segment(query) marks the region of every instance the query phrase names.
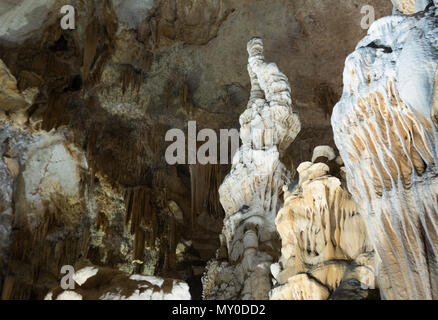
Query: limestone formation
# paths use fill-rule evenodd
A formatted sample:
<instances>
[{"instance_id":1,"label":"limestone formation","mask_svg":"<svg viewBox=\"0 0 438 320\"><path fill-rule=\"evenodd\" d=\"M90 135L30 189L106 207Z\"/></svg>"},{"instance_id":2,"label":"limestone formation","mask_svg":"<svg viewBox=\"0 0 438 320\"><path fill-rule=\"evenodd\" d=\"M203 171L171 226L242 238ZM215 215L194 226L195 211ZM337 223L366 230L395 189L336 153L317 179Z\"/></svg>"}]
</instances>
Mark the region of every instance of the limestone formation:
<instances>
[{"instance_id":1,"label":"limestone formation","mask_svg":"<svg viewBox=\"0 0 438 320\"><path fill-rule=\"evenodd\" d=\"M344 75L344 92L333 113L332 120L336 144L345 163L349 189L365 219L369 236L375 247L379 282L382 297L386 299L438 299L438 257L437 156L437 128L435 124L436 75L438 64L438 9L434 6L429 6L428 10L411 15L395 15L378 20L370 28L366 37L360 41L355 50L346 60Z\"/></svg>"},{"instance_id":2,"label":"limestone formation","mask_svg":"<svg viewBox=\"0 0 438 320\"><path fill-rule=\"evenodd\" d=\"M170 279L164 279L152 276L130 275L106 268L100 268L93 266L86 266L77 271L72 277L74 289L68 289L64 290L60 287L51 291L46 295L45 300L191 300L188 284L181 281ZM65 284L70 285L67 280Z\"/></svg>"},{"instance_id":3,"label":"limestone formation","mask_svg":"<svg viewBox=\"0 0 438 320\"><path fill-rule=\"evenodd\" d=\"M17 42L21 43L32 35L32 32L38 32L41 27L49 15L49 10L52 9L57 0L25 0L23 1L3 1L0 4L0 39L10 42Z\"/></svg>"},{"instance_id":4,"label":"limestone formation","mask_svg":"<svg viewBox=\"0 0 438 320\"><path fill-rule=\"evenodd\" d=\"M14 294L18 297L28 289L27 285L31 284L30 270L38 270L44 265L43 270L54 270L57 274L64 261L65 255L75 256L83 244L80 235L83 224L88 219L84 194L83 173L87 168L85 157L75 146L67 142L63 132L34 132L17 128L15 122L3 121L0 127L0 139L3 156L0 160L0 183L4 186L0 190L0 236L3 240L0 249L1 274L5 277L2 298L7 299ZM23 248L34 248L31 250L23 250Z\"/></svg>"},{"instance_id":5,"label":"limestone formation","mask_svg":"<svg viewBox=\"0 0 438 320\"><path fill-rule=\"evenodd\" d=\"M156 217L150 216L151 212L150 190L146 188L125 188L109 182L106 176L99 173L88 174L92 171L86 153L72 142L71 131L64 127L48 132L29 122L28 110L34 102L34 89L19 91L17 82L7 67L0 60L0 111L4 111L0 124L0 280L1 299L27 299L31 296L41 298L59 282L59 272L63 266L73 264L81 257L88 256L94 263L105 265L118 272L129 274L136 273L142 276L154 274L160 255L155 245L155 237L161 237L162 252L167 258L166 267L176 260L184 265L191 243L182 243L175 239L178 231L175 222L182 220L176 202L168 202L173 212L166 215L169 224L162 224L165 230L158 230ZM161 199L156 194L153 199ZM148 297L146 292L141 297ZM145 224L144 217L149 220Z\"/></svg>"},{"instance_id":6,"label":"limestone formation","mask_svg":"<svg viewBox=\"0 0 438 320\"><path fill-rule=\"evenodd\" d=\"M310 278L306 273L302 273L291 277L285 285L276 288L272 290L271 297L272 300L326 300L330 294L328 289L324 286L314 279Z\"/></svg>"},{"instance_id":7,"label":"limestone formation","mask_svg":"<svg viewBox=\"0 0 438 320\"><path fill-rule=\"evenodd\" d=\"M392 0L392 1L394 5L394 9L401 13L406 14L413 14L417 12L422 11L429 5L430 1L428 0Z\"/></svg>"},{"instance_id":8,"label":"limestone formation","mask_svg":"<svg viewBox=\"0 0 438 320\"><path fill-rule=\"evenodd\" d=\"M204 277L204 299L267 299L271 287L270 266L278 254L276 230L274 220L281 203L280 193L282 186L290 181L290 174L279 159L280 153L284 151L295 138L301 127L297 114L293 110L290 87L286 76L280 72L275 63L266 63L263 54L263 41L258 38L252 38L247 47L249 56L248 70L251 81L251 94L247 109L240 117L242 146L234 156L231 172L225 179L219 190L220 200L225 210L224 228L221 237L222 252L218 253L218 260L224 257L225 261L214 261L209 264L207 273Z\"/></svg>"},{"instance_id":9,"label":"limestone formation","mask_svg":"<svg viewBox=\"0 0 438 320\"><path fill-rule=\"evenodd\" d=\"M319 146L315 148L313 153L312 160L313 163L317 162L317 158L318 159L322 157L325 158L329 161L336 159L336 156L334 150L329 146Z\"/></svg>"},{"instance_id":10,"label":"limestone formation","mask_svg":"<svg viewBox=\"0 0 438 320\"><path fill-rule=\"evenodd\" d=\"M281 257L279 261L280 271L273 273L278 284L271 292L270 298L274 300L324 300L329 298L339 287L352 263L365 253L372 255L373 248L368 238L365 226L356 204L351 198L350 194L342 187L340 179L330 174L330 167L335 161L336 156L333 149L327 146L315 148L313 159L320 159L314 162L305 162L298 167L299 179L294 183L284 188L284 205L276 217L276 225L282 241ZM358 264L370 268L371 272L367 277L359 275L355 279L358 289L375 283L372 264L373 260L368 261L364 264L362 259ZM321 156L321 150L325 150L326 156ZM337 293L338 297L342 298L343 294ZM367 297L366 291L362 296Z\"/></svg>"},{"instance_id":11,"label":"limestone formation","mask_svg":"<svg viewBox=\"0 0 438 320\"><path fill-rule=\"evenodd\" d=\"M37 88L28 88L22 92L18 91L16 78L12 75L2 60L0 60L0 119L12 118L18 122L25 122L27 119L25 113L31 106L34 102L39 92Z\"/></svg>"},{"instance_id":12,"label":"limestone formation","mask_svg":"<svg viewBox=\"0 0 438 320\"><path fill-rule=\"evenodd\" d=\"M267 298L271 286L270 271L277 276L282 271L278 262L281 246L274 220L282 201L282 185L289 182L287 168L310 159L315 145L333 145L330 117L334 103L342 92L341 74L346 55L364 32L359 26L362 5L373 5L377 17L391 13L391 1L371 0L293 0L98 0L2 0L0 4L0 67L0 294L3 299L43 299L49 290L59 285L61 266L76 264L80 257L87 257L92 265L122 273L183 280L188 283L193 299L201 299L201 276L207 262L214 257L220 241L218 235L224 230L218 258L210 263L217 277L208 277L205 286L222 287L217 297ZM164 134L172 127L186 131L188 121L196 121L199 128L224 129L236 128L250 96L252 77L268 90L262 94L274 99L269 108L254 103L242 117L241 133L244 144L239 156L253 159L234 166L234 175L228 179L227 226L223 229L224 211L219 201L218 189L230 165L169 165L165 160ZM246 74L247 55L244 49L247 40L255 34L263 38L271 59L276 62L294 89L294 110L299 111L303 129L295 139L287 107L289 96L272 94L269 88L286 86L283 77L271 83L269 66L255 78ZM246 234L246 247L257 243L261 266L252 272L238 258L244 248L242 232ZM75 10L75 30L65 30L60 26L61 6L72 5ZM332 175L346 175L337 164L341 159L326 162ZM256 228L246 230L232 225L247 218ZM347 267L348 280L365 270L359 264L349 272ZM255 222L254 212L262 212L267 221ZM307 277L298 277L294 283L308 283ZM315 162L328 155L322 149ZM340 288L353 292L349 286L341 282ZM244 250L251 257L251 247Z\"/></svg>"}]
</instances>

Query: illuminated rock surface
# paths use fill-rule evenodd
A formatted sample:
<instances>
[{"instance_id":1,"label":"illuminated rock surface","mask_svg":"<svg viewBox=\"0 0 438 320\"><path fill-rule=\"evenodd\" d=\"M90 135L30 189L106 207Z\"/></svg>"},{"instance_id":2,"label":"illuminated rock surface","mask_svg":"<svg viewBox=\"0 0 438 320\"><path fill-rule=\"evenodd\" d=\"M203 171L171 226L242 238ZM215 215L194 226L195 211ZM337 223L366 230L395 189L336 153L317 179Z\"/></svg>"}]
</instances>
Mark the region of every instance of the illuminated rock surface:
<instances>
[{"instance_id":1,"label":"illuminated rock surface","mask_svg":"<svg viewBox=\"0 0 438 320\"><path fill-rule=\"evenodd\" d=\"M377 21L372 25L367 35L357 46L355 51L347 58L344 74L344 91L341 101L336 105L332 118L336 144L345 163L349 189L365 220L370 238L376 250L379 282L383 299L438 299L438 215L437 198L438 188L436 159L437 131L435 114L436 100L436 75L438 63L438 10L431 6L428 11L409 16L401 15L390 16Z\"/></svg>"},{"instance_id":2,"label":"illuminated rock surface","mask_svg":"<svg viewBox=\"0 0 438 320\"><path fill-rule=\"evenodd\" d=\"M367 298L371 293L365 289L375 289L375 278L373 266L373 248L368 238L365 226L356 204L337 177L330 175L330 171L341 173L336 168L334 150L326 146L316 148L313 157L319 162L305 162L298 167L299 179L284 189L285 204L276 217L276 225L282 241L282 246L279 271L273 273L278 285L271 291L270 298L274 300L324 300L329 298L345 299L349 291L342 288L337 291L341 283L347 282L347 273L356 271L356 276L349 276L355 283L355 288L349 290L356 290L354 299ZM369 272L357 273L356 269L360 267ZM325 150L326 157L322 156L321 150ZM365 254L370 259L362 259Z\"/></svg>"},{"instance_id":3,"label":"illuminated rock surface","mask_svg":"<svg viewBox=\"0 0 438 320\"><path fill-rule=\"evenodd\" d=\"M46 295L45 300L190 300L191 298L188 285L184 282L170 279L164 279L152 276L132 275L130 276L114 270L94 267L85 267L76 272L73 278L75 282L75 289L62 290L62 288L58 288L50 292Z\"/></svg>"},{"instance_id":4,"label":"illuminated rock surface","mask_svg":"<svg viewBox=\"0 0 438 320\"><path fill-rule=\"evenodd\" d=\"M276 256L278 242L274 220L281 203L280 195L281 187L289 182L290 174L279 160L280 153L286 149L300 131L301 125L292 105L291 92L287 77L280 72L276 64L265 62L263 54L263 41L257 37L248 42L248 72L251 79L251 94L247 109L240 118L241 128L240 133L243 144L234 157L231 171L219 189L220 199L225 211L224 227L221 237L222 250L227 254L226 262L210 262L203 280L204 286L203 296L207 299L266 299L271 286L270 267ZM234 277L232 282L226 280Z\"/></svg>"}]
</instances>

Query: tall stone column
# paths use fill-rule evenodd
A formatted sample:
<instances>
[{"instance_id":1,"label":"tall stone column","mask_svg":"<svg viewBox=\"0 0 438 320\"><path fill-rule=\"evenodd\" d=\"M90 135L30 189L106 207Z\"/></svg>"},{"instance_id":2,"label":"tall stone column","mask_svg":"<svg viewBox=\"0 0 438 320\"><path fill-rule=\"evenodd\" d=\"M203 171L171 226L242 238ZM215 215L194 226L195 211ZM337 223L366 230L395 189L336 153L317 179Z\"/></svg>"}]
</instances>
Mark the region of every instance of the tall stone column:
<instances>
[{"instance_id":1,"label":"tall stone column","mask_svg":"<svg viewBox=\"0 0 438 320\"><path fill-rule=\"evenodd\" d=\"M290 181L290 173L280 161L280 154L289 146L301 129L300 121L292 106L291 91L287 77L280 72L276 64L265 62L263 54L263 41L258 38L252 38L247 45L249 57L248 71L251 81L251 94L247 109L240 117L242 146L234 156L231 171L219 189L220 201L226 212L221 240L222 247L218 254L218 259L210 262L204 280L204 299L267 299L271 286L270 265L278 258L280 246L275 224L275 218L281 204L280 194L283 186Z\"/></svg>"}]
</instances>

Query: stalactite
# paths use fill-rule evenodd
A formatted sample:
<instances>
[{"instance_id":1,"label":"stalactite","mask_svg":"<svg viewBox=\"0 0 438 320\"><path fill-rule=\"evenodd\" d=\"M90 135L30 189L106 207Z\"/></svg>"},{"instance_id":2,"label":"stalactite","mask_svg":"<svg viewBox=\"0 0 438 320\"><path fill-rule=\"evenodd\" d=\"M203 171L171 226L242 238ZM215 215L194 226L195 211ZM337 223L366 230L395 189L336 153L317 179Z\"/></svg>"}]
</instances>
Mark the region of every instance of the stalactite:
<instances>
[{"instance_id":1,"label":"stalactite","mask_svg":"<svg viewBox=\"0 0 438 320\"><path fill-rule=\"evenodd\" d=\"M152 238L158 233L156 229L158 227L152 218L155 214L153 211L151 203L151 189L146 187L137 187L125 190L125 197L124 195L126 209L125 222L125 226L130 225L130 231L133 236L134 234L134 259L141 261L143 260L145 241L151 244L151 239L145 239L147 235L144 228L152 228Z\"/></svg>"},{"instance_id":2,"label":"stalactite","mask_svg":"<svg viewBox=\"0 0 438 320\"><path fill-rule=\"evenodd\" d=\"M139 92L140 88L143 83L144 79L144 77L143 73L136 70L131 66L128 65L123 68L120 74L120 81L123 95L127 92L127 88L133 91L136 96L137 94L138 99L140 98ZM139 100L136 101L139 103Z\"/></svg>"},{"instance_id":3,"label":"stalactite","mask_svg":"<svg viewBox=\"0 0 438 320\"><path fill-rule=\"evenodd\" d=\"M213 215L214 217L218 217L222 216L222 211L217 190L219 189L221 178L221 173L218 165L210 165L212 164L202 165L190 165L189 169L191 181L191 221L192 227L194 229L197 216L201 214L203 210L207 210L209 214Z\"/></svg>"},{"instance_id":4,"label":"stalactite","mask_svg":"<svg viewBox=\"0 0 438 320\"><path fill-rule=\"evenodd\" d=\"M223 218L224 214L223 209L220 202L218 190L221 184L223 179L220 168L217 164L212 167L211 173L209 193L208 200L208 212L216 218Z\"/></svg>"},{"instance_id":5,"label":"stalactite","mask_svg":"<svg viewBox=\"0 0 438 320\"><path fill-rule=\"evenodd\" d=\"M176 256L177 236L176 223L174 219L175 218L170 218L169 226L168 231L169 246L168 250L169 254L169 266L171 270L175 270L176 268Z\"/></svg>"},{"instance_id":6,"label":"stalactite","mask_svg":"<svg viewBox=\"0 0 438 320\"><path fill-rule=\"evenodd\" d=\"M124 195L126 212L125 219L125 226L129 226L130 232L134 237L134 260L143 262L145 246L154 247L157 240L160 245L160 252L163 263L162 267L164 272L176 269L176 248L181 235L173 215L160 215L158 209L163 210L167 202L165 192L160 192L164 196L163 201L158 200L162 197L155 197L154 202L152 200L153 189L146 187L138 187L134 188L127 188ZM140 272L140 266L136 266L135 272ZM160 180L160 177L155 177L156 181ZM159 189L159 186L155 186Z\"/></svg>"},{"instance_id":7,"label":"stalactite","mask_svg":"<svg viewBox=\"0 0 438 320\"><path fill-rule=\"evenodd\" d=\"M82 78L85 82L88 79L89 73L94 61L95 61L95 56L98 48L99 36L99 21L97 17L94 17L89 23L86 29L86 37L84 47L82 69L81 67Z\"/></svg>"}]
</instances>

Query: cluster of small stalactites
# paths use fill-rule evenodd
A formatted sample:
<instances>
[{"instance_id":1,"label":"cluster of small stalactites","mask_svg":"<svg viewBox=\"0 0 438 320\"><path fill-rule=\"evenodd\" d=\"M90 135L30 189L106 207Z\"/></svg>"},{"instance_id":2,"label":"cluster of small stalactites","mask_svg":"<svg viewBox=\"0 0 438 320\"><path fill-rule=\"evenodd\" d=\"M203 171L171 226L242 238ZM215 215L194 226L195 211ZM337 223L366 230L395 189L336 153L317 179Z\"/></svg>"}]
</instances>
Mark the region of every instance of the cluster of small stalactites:
<instances>
[{"instance_id":1,"label":"cluster of small stalactites","mask_svg":"<svg viewBox=\"0 0 438 320\"><path fill-rule=\"evenodd\" d=\"M434 2L431 0L392 0L392 1L394 5L394 9L398 12L405 14L412 14L425 10L427 6L432 4Z\"/></svg>"}]
</instances>

